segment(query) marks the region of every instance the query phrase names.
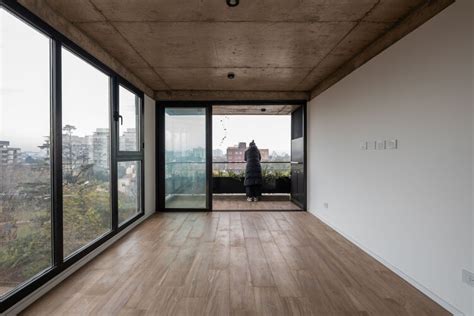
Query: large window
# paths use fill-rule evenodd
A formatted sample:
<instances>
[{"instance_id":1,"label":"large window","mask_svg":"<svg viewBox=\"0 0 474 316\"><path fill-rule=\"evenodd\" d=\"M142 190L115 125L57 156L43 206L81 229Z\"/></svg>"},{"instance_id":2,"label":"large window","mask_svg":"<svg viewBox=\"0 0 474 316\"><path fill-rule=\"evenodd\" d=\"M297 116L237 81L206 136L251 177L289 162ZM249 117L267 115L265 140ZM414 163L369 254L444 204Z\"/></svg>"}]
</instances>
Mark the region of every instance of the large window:
<instances>
[{"instance_id":1,"label":"large window","mask_svg":"<svg viewBox=\"0 0 474 316\"><path fill-rule=\"evenodd\" d=\"M0 297L4 295L50 266L52 262L51 229L51 175L50 140L50 39L0 7L0 57L1 61L0 90Z\"/></svg>"},{"instance_id":2,"label":"large window","mask_svg":"<svg viewBox=\"0 0 474 316\"><path fill-rule=\"evenodd\" d=\"M1 1L0 6L0 314L84 257L144 214L143 205L144 162L142 133L143 93L102 63L36 17L15 1Z\"/></svg>"},{"instance_id":3,"label":"large window","mask_svg":"<svg viewBox=\"0 0 474 316\"><path fill-rule=\"evenodd\" d=\"M110 145L109 110L110 106L109 77L63 47L62 54L62 134L63 196L64 254L67 256L110 230L112 223L110 180Z\"/></svg>"},{"instance_id":4,"label":"large window","mask_svg":"<svg viewBox=\"0 0 474 316\"><path fill-rule=\"evenodd\" d=\"M165 208L206 208L206 188L207 184L206 167L206 108L176 108L170 107L165 109Z\"/></svg>"}]
</instances>

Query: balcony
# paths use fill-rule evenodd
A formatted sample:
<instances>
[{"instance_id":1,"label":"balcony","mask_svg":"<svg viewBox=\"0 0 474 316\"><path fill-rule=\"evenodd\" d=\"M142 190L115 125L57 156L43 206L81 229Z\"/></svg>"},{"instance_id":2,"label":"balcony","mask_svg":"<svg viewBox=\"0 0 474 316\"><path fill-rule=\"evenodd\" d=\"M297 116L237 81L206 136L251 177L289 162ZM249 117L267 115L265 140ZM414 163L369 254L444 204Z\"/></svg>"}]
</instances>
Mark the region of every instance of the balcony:
<instances>
[{"instance_id":1,"label":"balcony","mask_svg":"<svg viewBox=\"0 0 474 316\"><path fill-rule=\"evenodd\" d=\"M261 162L263 179L262 194L262 200L258 203L251 204L246 201L244 183L246 162L242 161L235 162L223 161L212 163L212 194L214 210L257 210L261 209L284 210L301 210L290 200L291 184L291 163L287 161L273 161ZM168 207L180 208L185 206L192 208L206 205L206 163L192 161L166 162L165 190L166 194L165 199Z\"/></svg>"}]
</instances>

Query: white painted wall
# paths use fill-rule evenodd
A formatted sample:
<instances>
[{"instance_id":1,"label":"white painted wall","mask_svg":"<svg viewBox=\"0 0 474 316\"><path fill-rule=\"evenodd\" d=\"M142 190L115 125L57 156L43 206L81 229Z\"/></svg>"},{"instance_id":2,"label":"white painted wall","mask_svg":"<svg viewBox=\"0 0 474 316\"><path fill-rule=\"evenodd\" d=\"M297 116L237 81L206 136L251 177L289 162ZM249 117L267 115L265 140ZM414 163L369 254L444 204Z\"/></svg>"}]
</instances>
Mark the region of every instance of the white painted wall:
<instances>
[{"instance_id":1,"label":"white painted wall","mask_svg":"<svg viewBox=\"0 0 474 316\"><path fill-rule=\"evenodd\" d=\"M153 99L145 95L144 106L144 137L145 147L144 151L145 161L145 213L147 214L154 213L156 209L156 195L155 197L156 192L155 187L156 187L155 166L156 161L155 148L155 109L156 105Z\"/></svg>"},{"instance_id":2,"label":"white painted wall","mask_svg":"<svg viewBox=\"0 0 474 316\"><path fill-rule=\"evenodd\" d=\"M309 210L324 221L345 235L453 311L459 310L468 315L474 314L473 289L461 281L461 269L474 271L473 218L473 111L472 28L473 10L471 0L459 0L450 7L309 103ZM399 150L364 151L359 148L360 141L392 138L399 139Z\"/></svg>"},{"instance_id":3,"label":"white painted wall","mask_svg":"<svg viewBox=\"0 0 474 316\"><path fill-rule=\"evenodd\" d=\"M471 75L471 94L472 116L472 160L471 158L472 164L472 193L471 191L472 197L472 227L474 227L474 57L472 52L471 54L471 66L472 70ZM471 18L471 47L473 53L474 51L474 22ZM471 271L474 272L474 228L472 231L472 267ZM472 313L474 313L474 288L472 291Z\"/></svg>"}]
</instances>

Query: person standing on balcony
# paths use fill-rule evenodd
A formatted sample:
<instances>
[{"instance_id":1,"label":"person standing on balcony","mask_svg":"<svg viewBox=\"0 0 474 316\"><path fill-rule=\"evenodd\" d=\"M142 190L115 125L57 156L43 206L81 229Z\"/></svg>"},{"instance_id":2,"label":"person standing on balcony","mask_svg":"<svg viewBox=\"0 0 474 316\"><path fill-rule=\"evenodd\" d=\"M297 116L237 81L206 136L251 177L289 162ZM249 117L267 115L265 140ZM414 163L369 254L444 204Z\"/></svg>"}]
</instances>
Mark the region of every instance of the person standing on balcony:
<instances>
[{"instance_id":1,"label":"person standing on balcony","mask_svg":"<svg viewBox=\"0 0 474 316\"><path fill-rule=\"evenodd\" d=\"M249 144L249 148L245 152L244 158L246 162L246 168L244 184L246 191L247 201L258 201L261 195L261 188L263 184L262 171L260 162L261 160L261 154L254 141Z\"/></svg>"}]
</instances>

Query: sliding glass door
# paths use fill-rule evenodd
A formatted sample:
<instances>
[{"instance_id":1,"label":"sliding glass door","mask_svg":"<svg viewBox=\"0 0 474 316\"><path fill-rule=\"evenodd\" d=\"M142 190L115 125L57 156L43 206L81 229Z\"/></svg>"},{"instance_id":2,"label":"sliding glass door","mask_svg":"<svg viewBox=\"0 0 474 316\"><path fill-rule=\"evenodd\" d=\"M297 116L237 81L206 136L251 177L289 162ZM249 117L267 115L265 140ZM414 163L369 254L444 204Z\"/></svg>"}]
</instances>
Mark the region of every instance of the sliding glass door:
<instances>
[{"instance_id":1,"label":"sliding glass door","mask_svg":"<svg viewBox=\"0 0 474 316\"><path fill-rule=\"evenodd\" d=\"M208 123L207 107L166 107L164 111L164 205L165 209L206 209L209 207L208 194L208 157L207 149L208 143L206 130Z\"/></svg>"}]
</instances>

